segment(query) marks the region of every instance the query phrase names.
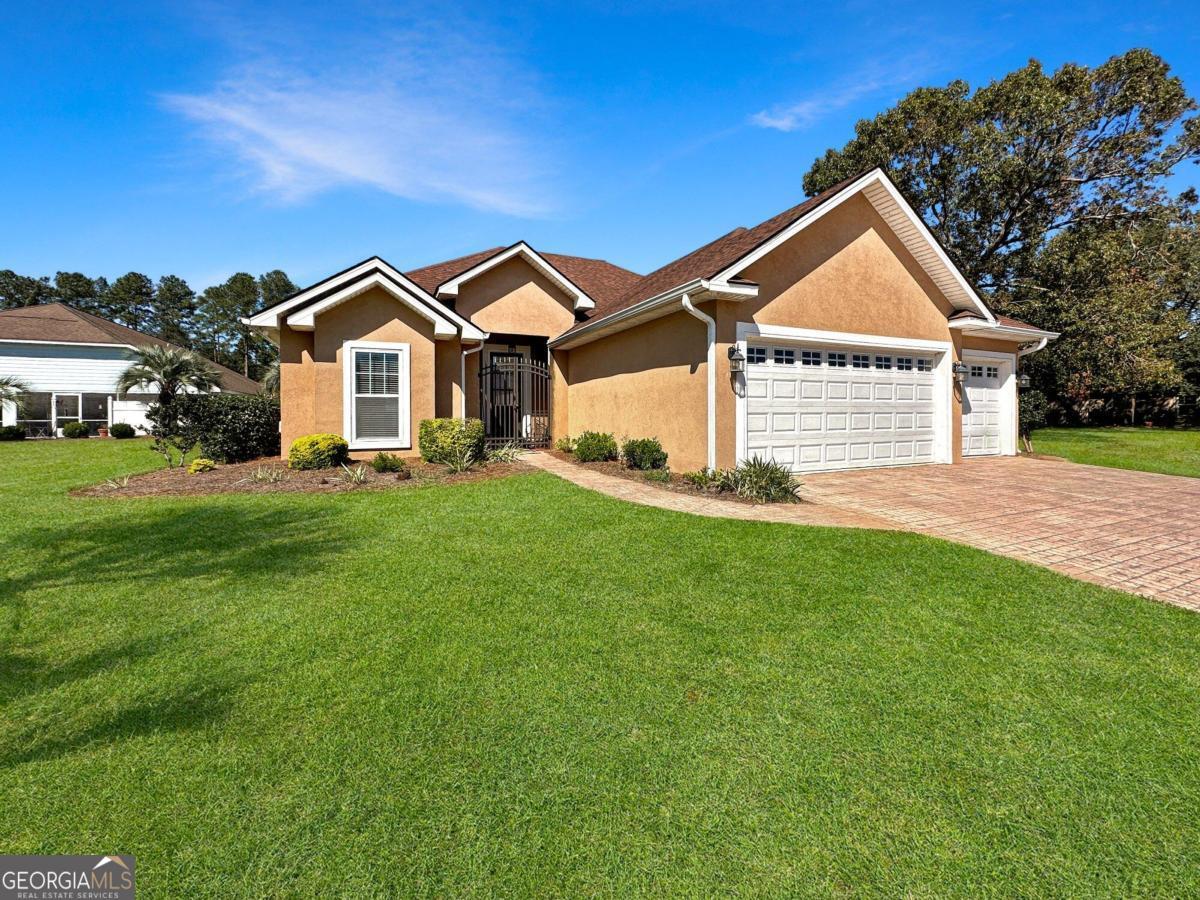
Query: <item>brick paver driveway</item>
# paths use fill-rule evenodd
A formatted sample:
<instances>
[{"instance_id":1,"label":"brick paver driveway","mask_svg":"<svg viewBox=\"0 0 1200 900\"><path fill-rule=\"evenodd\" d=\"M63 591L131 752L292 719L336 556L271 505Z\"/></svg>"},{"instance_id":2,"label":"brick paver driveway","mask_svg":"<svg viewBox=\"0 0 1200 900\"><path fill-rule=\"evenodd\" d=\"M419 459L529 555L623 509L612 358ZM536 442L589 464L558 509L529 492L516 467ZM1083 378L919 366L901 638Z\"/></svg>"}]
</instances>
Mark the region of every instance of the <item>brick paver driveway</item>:
<instances>
[{"instance_id":1,"label":"brick paver driveway","mask_svg":"<svg viewBox=\"0 0 1200 900\"><path fill-rule=\"evenodd\" d=\"M911 530L935 535L1046 566L1072 576L1200 610L1200 479L1187 478L1023 458L972 459L958 466L926 466L805 475L805 494L812 499L882 518Z\"/></svg>"}]
</instances>

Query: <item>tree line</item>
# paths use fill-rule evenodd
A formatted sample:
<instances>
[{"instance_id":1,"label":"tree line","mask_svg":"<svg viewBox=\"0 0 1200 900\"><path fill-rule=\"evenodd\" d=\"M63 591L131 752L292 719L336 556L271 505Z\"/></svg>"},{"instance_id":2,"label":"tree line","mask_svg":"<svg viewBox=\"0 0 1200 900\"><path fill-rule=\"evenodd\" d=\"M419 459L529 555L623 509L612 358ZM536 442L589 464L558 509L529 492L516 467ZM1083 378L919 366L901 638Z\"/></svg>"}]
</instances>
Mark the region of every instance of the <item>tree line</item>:
<instances>
[{"instance_id":1,"label":"tree line","mask_svg":"<svg viewBox=\"0 0 1200 900\"><path fill-rule=\"evenodd\" d=\"M857 123L853 140L815 160L803 180L810 195L873 166L882 166L993 310L1062 334L1057 341L1021 363L1060 418L1076 421L1168 421L1178 408L1194 418L1200 390L1200 234L1196 191L1169 192L1167 178L1181 166L1200 160L1200 124L1196 104L1163 60L1146 49L1134 49L1093 68L1070 63L1049 74L1036 61L974 91L964 82L915 90L878 116Z\"/></svg>"},{"instance_id":2,"label":"tree line","mask_svg":"<svg viewBox=\"0 0 1200 900\"><path fill-rule=\"evenodd\" d=\"M175 275L162 275L156 282L142 273L130 272L110 283L105 277L93 278L78 272L58 272L53 278L22 275L8 269L0 271L0 310L56 302L62 302L130 328L192 350L258 381L276 359L277 351L272 344L239 321L261 307L280 301L298 288L282 270L273 270L256 277L247 273L237 273L224 282L196 293L185 280Z\"/></svg>"}]
</instances>

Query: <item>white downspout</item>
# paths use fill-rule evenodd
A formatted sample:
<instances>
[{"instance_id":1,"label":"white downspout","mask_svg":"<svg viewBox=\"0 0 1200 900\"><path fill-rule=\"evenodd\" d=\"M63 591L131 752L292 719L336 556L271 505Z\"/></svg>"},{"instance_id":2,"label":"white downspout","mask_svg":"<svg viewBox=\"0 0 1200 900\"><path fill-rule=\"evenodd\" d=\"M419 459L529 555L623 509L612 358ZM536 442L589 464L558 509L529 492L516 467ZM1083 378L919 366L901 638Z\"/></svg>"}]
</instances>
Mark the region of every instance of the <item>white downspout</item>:
<instances>
[{"instance_id":1,"label":"white downspout","mask_svg":"<svg viewBox=\"0 0 1200 900\"><path fill-rule=\"evenodd\" d=\"M716 324L714 319L694 306L688 294L684 293L682 297L683 309L706 324L707 350L707 468L711 470L716 468L716 387L717 383L716 360Z\"/></svg>"},{"instance_id":2,"label":"white downspout","mask_svg":"<svg viewBox=\"0 0 1200 900\"><path fill-rule=\"evenodd\" d=\"M1049 338L1043 337L1035 345L1026 345L1019 347L1017 355L1018 359L1024 356L1044 349L1048 345Z\"/></svg>"},{"instance_id":3,"label":"white downspout","mask_svg":"<svg viewBox=\"0 0 1200 900\"><path fill-rule=\"evenodd\" d=\"M466 375L466 362L467 356L480 352L485 344L481 341L479 345L469 350L462 351L461 358L460 384L461 394L461 405L459 418L464 421L467 417L467 398Z\"/></svg>"}]
</instances>

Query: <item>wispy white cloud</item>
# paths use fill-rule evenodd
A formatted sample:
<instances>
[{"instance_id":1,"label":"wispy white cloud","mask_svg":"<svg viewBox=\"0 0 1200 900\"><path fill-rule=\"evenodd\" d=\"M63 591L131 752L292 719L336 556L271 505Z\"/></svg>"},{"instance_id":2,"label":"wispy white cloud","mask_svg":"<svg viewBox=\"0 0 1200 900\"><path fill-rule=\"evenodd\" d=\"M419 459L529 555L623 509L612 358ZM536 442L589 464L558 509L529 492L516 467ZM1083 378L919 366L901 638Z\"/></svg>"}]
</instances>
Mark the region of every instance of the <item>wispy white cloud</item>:
<instances>
[{"instance_id":1,"label":"wispy white cloud","mask_svg":"<svg viewBox=\"0 0 1200 900\"><path fill-rule=\"evenodd\" d=\"M528 218L548 214L555 206L548 174L554 169L536 123L541 102L527 74L479 35L455 33L424 23L388 24L363 39L332 43L315 34L310 41L294 38L281 47L277 31L269 46L237 48L244 61L207 91L163 95L163 105L196 124L221 161L234 164L253 190L280 201L294 203L336 187L368 187L413 200L454 203Z\"/></svg>"},{"instance_id":2,"label":"wispy white cloud","mask_svg":"<svg viewBox=\"0 0 1200 900\"><path fill-rule=\"evenodd\" d=\"M811 127L836 112L850 106L860 100L886 91L917 86L916 82L930 73L935 67L931 60L924 56L913 56L891 62L873 61L850 76L837 80L829 86L793 101L773 106L752 115L749 120L755 125L785 132L799 131Z\"/></svg>"}]
</instances>

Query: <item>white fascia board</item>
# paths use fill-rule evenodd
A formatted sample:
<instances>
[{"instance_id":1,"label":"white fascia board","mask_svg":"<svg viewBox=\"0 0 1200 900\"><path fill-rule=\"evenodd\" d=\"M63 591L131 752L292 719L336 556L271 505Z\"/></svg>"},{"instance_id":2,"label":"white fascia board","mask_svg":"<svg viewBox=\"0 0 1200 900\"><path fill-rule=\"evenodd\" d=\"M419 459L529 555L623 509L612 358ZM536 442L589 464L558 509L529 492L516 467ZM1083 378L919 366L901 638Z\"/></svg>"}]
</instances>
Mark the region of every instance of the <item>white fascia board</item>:
<instances>
[{"instance_id":1,"label":"white fascia board","mask_svg":"<svg viewBox=\"0 0 1200 900\"><path fill-rule=\"evenodd\" d=\"M381 273L401 287L429 309L433 314L456 324L467 339L481 339L482 333L477 327L444 305L397 269L378 257L373 257L336 276L318 283L276 306L243 319L243 323L253 327L266 329L277 328L287 317L288 311L302 305L321 293L351 284L371 273Z\"/></svg>"},{"instance_id":2,"label":"white fascia board","mask_svg":"<svg viewBox=\"0 0 1200 900\"><path fill-rule=\"evenodd\" d=\"M315 320L317 316L337 305L376 287L383 289L434 325L434 334L437 339L456 337L458 332L453 323L439 315L410 293L400 288L390 279L377 272L359 280L324 299L298 311L287 318L287 324L294 329L304 331L315 331Z\"/></svg>"},{"instance_id":3,"label":"white fascia board","mask_svg":"<svg viewBox=\"0 0 1200 900\"><path fill-rule=\"evenodd\" d=\"M988 326L976 321L967 321L950 323L950 327L959 329L966 335L1004 340L1023 341L1033 341L1041 339L1053 340L1060 336L1060 333L1034 328L1021 328L997 324Z\"/></svg>"},{"instance_id":4,"label":"white fascia board","mask_svg":"<svg viewBox=\"0 0 1200 900\"><path fill-rule=\"evenodd\" d=\"M855 333L848 333L747 322L738 322L737 327L737 340L742 341L751 338L770 340L795 341L824 345L849 345L888 349L935 352L946 352L952 349L951 342Z\"/></svg>"},{"instance_id":5,"label":"white fascia board","mask_svg":"<svg viewBox=\"0 0 1200 900\"><path fill-rule=\"evenodd\" d=\"M525 242L521 241L505 250L479 263L440 285L436 292L438 297L457 297L461 285L518 255L522 256L535 268L557 285L572 298L575 311L594 309L595 303L586 293L561 272L553 266Z\"/></svg>"},{"instance_id":6,"label":"white fascia board","mask_svg":"<svg viewBox=\"0 0 1200 900\"><path fill-rule=\"evenodd\" d=\"M683 296L690 295L691 302L703 302L713 299L729 299L742 300L758 296L758 286L750 284L727 284L705 279L695 279L606 316L595 319L578 329L549 341L548 347L567 349L622 330L635 324L665 315L677 304L683 310Z\"/></svg>"},{"instance_id":7,"label":"white fascia board","mask_svg":"<svg viewBox=\"0 0 1200 900\"><path fill-rule=\"evenodd\" d=\"M877 168L858 179L718 274L713 281L727 281L858 193L873 189L866 197L878 210L881 195L910 222L922 241L934 255L940 269L950 276L956 288L947 299L960 308L972 309L988 322L994 322L992 315L962 274L945 253L919 216L881 170ZM897 232L897 236L908 246L905 236ZM930 272L936 283L935 273Z\"/></svg>"}]
</instances>

